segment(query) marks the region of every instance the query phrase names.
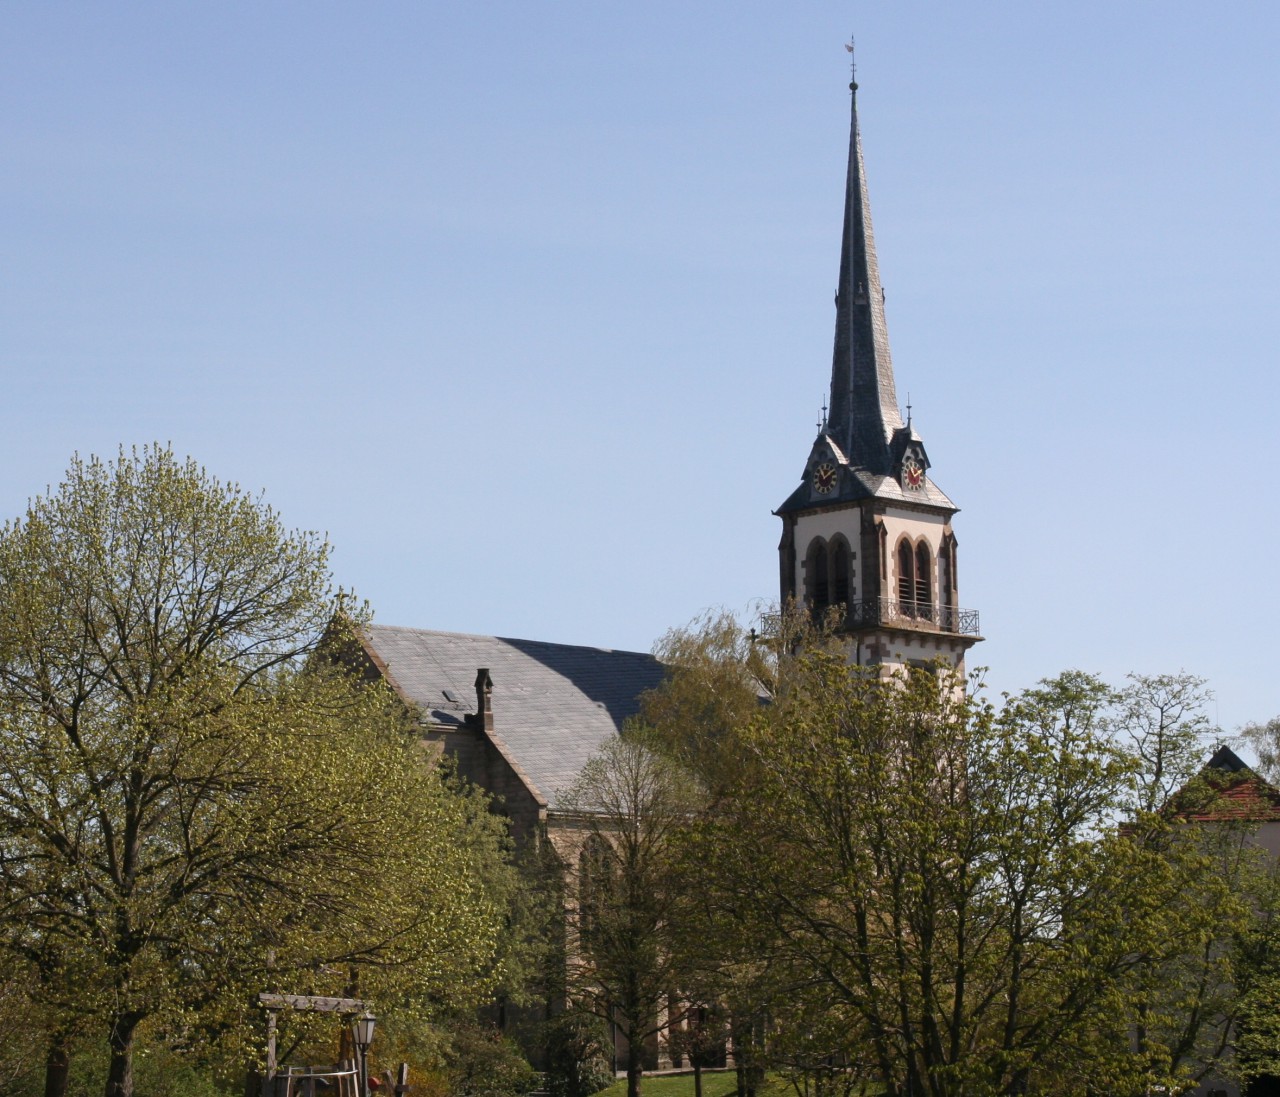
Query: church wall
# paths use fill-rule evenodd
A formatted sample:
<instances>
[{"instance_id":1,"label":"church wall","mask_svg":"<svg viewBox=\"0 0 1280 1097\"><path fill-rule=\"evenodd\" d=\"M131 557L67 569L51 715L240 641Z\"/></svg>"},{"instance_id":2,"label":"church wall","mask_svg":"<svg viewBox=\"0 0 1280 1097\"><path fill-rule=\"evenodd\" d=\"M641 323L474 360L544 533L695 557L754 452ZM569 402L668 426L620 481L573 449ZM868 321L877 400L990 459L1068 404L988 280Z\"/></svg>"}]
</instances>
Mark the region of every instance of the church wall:
<instances>
[{"instance_id":1,"label":"church wall","mask_svg":"<svg viewBox=\"0 0 1280 1097\"><path fill-rule=\"evenodd\" d=\"M905 535L915 542L922 536L926 536L935 558L941 546L943 533L947 523L947 518L941 515L889 508L883 516L883 522L886 532L891 572L895 567L892 556L900 538Z\"/></svg>"},{"instance_id":2,"label":"church wall","mask_svg":"<svg viewBox=\"0 0 1280 1097\"><path fill-rule=\"evenodd\" d=\"M542 816L542 805L530 792L519 774L488 738L475 729L466 728L460 730L432 729L423 733L422 740L426 748L446 754L455 760L459 775L487 792L494 798L497 809L510 820L513 839L522 846L536 833Z\"/></svg>"},{"instance_id":3,"label":"church wall","mask_svg":"<svg viewBox=\"0 0 1280 1097\"><path fill-rule=\"evenodd\" d=\"M797 598L802 599L806 590L805 577L805 561L809 546L816 536L828 541L837 534L842 534L850 545L852 574L850 581L850 598L854 601L859 601L864 597L863 588L864 563L860 549L860 507L850 507L837 510L801 515L797 521L795 537L795 587Z\"/></svg>"},{"instance_id":4,"label":"church wall","mask_svg":"<svg viewBox=\"0 0 1280 1097\"><path fill-rule=\"evenodd\" d=\"M849 507L841 509L800 515L797 521L795 533L795 589L799 598L805 593L805 564L809 546L816 537L827 541L841 533L849 543L852 557L852 574L850 584L850 599L856 602L868 597L875 597L873 584L864 583L866 567L878 567L878 561L862 559L860 531L861 507ZM915 544L921 536L927 537L936 572L931 576L935 599L938 591L937 557L949 519L946 515L889 507L881 517L886 533L886 562L888 573L883 596L893 598L897 589L896 560L895 550L899 539L905 535Z\"/></svg>"}]
</instances>

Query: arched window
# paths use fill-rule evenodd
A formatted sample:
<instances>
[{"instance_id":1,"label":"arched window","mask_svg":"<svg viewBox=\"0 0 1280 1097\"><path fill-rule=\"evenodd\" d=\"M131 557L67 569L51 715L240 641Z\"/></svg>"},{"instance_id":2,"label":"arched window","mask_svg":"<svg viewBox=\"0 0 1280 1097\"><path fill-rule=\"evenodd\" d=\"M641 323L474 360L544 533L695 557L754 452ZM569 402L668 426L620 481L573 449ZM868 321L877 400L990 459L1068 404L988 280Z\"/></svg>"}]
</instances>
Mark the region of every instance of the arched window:
<instances>
[{"instance_id":1,"label":"arched window","mask_svg":"<svg viewBox=\"0 0 1280 1097\"><path fill-rule=\"evenodd\" d=\"M955 610L957 599L957 593L955 567L955 540L951 532L946 532L939 555L939 575L938 582L941 619L940 623L949 631L954 631L956 626L956 617Z\"/></svg>"},{"instance_id":2,"label":"arched window","mask_svg":"<svg viewBox=\"0 0 1280 1097\"><path fill-rule=\"evenodd\" d=\"M832 541L831 554L831 578L832 600L835 604L847 605L850 597L850 551L847 543L843 537L837 537Z\"/></svg>"},{"instance_id":3,"label":"arched window","mask_svg":"<svg viewBox=\"0 0 1280 1097\"><path fill-rule=\"evenodd\" d=\"M830 591L828 557L828 546L822 538L815 538L809 547L806 562L806 586L809 605L815 609L825 609L830 603Z\"/></svg>"},{"instance_id":4,"label":"arched window","mask_svg":"<svg viewBox=\"0 0 1280 1097\"><path fill-rule=\"evenodd\" d=\"M602 904L608 901L612 875L608 845L598 834L592 834L587 839L579 855L578 886L578 927L583 947L588 947L593 933L599 922Z\"/></svg>"},{"instance_id":5,"label":"arched window","mask_svg":"<svg viewBox=\"0 0 1280 1097\"><path fill-rule=\"evenodd\" d=\"M915 560L910 542L904 538L899 543L897 553L898 577L898 597L901 612L910 615L915 598Z\"/></svg>"},{"instance_id":6,"label":"arched window","mask_svg":"<svg viewBox=\"0 0 1280 1097\"><path fill-rule=\"evenodd\" d=\"M919 617L933 618L932 597L932 563L930 546L927 541L922 539L917 545L915 554L916 560L915 589L916 613Z\"/></svg>"}]
</instances>

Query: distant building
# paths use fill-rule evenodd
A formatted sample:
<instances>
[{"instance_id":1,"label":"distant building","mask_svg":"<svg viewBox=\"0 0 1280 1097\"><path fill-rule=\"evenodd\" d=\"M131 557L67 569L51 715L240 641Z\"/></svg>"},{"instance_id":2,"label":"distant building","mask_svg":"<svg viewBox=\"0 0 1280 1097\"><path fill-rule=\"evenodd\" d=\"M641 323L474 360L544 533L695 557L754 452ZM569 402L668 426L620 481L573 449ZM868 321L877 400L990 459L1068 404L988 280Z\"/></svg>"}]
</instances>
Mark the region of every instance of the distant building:
<instances>
[{"instance_id":1,"label":"distant building","mask_svg":"<svg viewBox=\"0 0 1280 1097\"><path fill-rule=\"evenodd\" d=\"M1175 818L1198 825L1230 827L1231 842L1258 846L1273 858L1280 857L1280 791L1260 776L1228 747L1220 746L1200 772L1199 779L1172 796L1169 808ZM1241 1088L1233 1081L1213 1073L1188 1093L1190 1097L1241 1097ZM1273 1097L1280 1094L1280 1078L1265 1076L1254 1081L1245 1092L1245 1097ZM1223 1018L1218 1025L1222 1039L1230 1045L1238 1035Z\"/></svg>"},{"instance_id":2,"label":"distant building","mask_svg":"<svg viewBox=\"0 0 1280 1097\"><path fill-rule=\"evenodd\" d=\"M1212 797L1205 804L1187 804L1185 791L1174 797L1173 803L1177 817L1193 822L1244 825L1248 831L1250 841L1264 849L1273 857L1280 857L1280 791L1262 778L1227 746L1220 746L1202 770L1201 777Z\"/></svg>"}]
</instances>

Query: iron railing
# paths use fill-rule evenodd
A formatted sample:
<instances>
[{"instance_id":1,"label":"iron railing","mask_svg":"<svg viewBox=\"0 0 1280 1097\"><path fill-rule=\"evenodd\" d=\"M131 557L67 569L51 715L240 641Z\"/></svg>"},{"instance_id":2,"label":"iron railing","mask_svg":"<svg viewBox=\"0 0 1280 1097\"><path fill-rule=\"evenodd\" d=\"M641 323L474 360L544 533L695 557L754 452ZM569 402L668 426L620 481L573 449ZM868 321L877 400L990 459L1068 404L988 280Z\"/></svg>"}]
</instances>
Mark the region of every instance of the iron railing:
<instances>
[{"instance_id":1,"label":"iron railing","mask_svg":"<svg viewBox=\"0 0 1280 1097\"><path fill-rule=\"evenodd\" d=\"M902 601L880 598L854 602L845 607L844 619L846 628L855 629L889 626L970 636L980 636L979 611L916 601ZM760 617L760 637L773 640L782 632L782 615L765 614ZM814 613L822 617L826 611L818 608Z\"/></svg>"},{"instance_id":2,"label":"iron railing","mask_svg":"<svg viewBox=\"0 0 1280 1097\"><path fill-rule=\"evenodd\" d=\"M930 602L902 601L881 598L854 602L848 606L846 617L849 627L864 627L878 625L891 625L899 627L932 627L942 632L964 635L979 635L979 611L935 604Z\"/></svg>"}]
</instances>

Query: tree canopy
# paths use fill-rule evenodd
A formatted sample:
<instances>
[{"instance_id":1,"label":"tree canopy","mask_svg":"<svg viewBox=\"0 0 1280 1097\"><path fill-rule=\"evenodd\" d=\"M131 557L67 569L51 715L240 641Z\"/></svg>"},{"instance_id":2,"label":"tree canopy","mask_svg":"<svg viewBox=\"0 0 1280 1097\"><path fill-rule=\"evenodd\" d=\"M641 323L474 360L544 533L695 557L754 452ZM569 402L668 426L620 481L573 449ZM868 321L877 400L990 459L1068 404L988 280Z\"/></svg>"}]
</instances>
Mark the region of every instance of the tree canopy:
<instances>
[{"instance_id":1,"label":"tree canopy","mask_svg":"<svg viewBox=\"0 0 1280 1097\"><path fill-rule=\"evenodd\" d=\"M687 916L687 893L675 876L676 842L701 803L698 789L688 776L637 733L608 741L587 764L565 801L577 818L581 841L569 853L567 869L571 898L567 912L568 1001L576 1009L617 1024L628 1046L627 1071L629 1097L638 1097L645 1041L667 1027L669 997L682 981L677 935Z\"/></svg>"},{"instance_id":2,"label":"tree canopy","mask_svg":"<svg viewBox=\"0 0 1280 1097\"><path fill-rule=\"evenodd\" d=\"M683 857L697 873L699 933L712 985L736 1012L769 1016L768 1057L772 1065L845 1087L878 1087L903 1097L1096 1091L1142 1093L1155 1084L1183 1088L1219 1063L1240 1005L1234 966L1266 885L1264 860L1250 842L1250 824L1186 827L1171 798L1209 804L1217 793L1197 778L1209 732L1203 683L1187 675L1133 677L1120 689L1071 671L996 706L937 666L891 676L849 665L837 641L804 629L784 640L782 657L762 662L743 630L726 640L727 621L703 622L665 646L684 655L645 710L671 754L701 774L715 794L710 809L688 828ZM752 698L752 685L768 680L773 697L766 706Z\"/></svg>"},{"instance_id":3,"label":"tree canopy","mask_svg":"<svg viewBox=\"0 0 1280 1097\"><path fill-rule=\"evenodd\" d=\"M363 686L313 654L325 630L341 622L342 599L329 583L329 546L319 534L290 532L266 503L158 446L104 460L74 459L62 484L0 530L0 949L21 967L48 1026L50 1081L55 1093L75 1034L95 1030L110 1044L107 1097L130 1097L134 1037L141 1025L159 1026L190 1040L246 1041L250 990L377 991L407 1008L474 999L491 975L501 915L479 861L503 861L501 837L480 803L426 774L403 710L385 691Z\"/></svg>"}]
</instances>

